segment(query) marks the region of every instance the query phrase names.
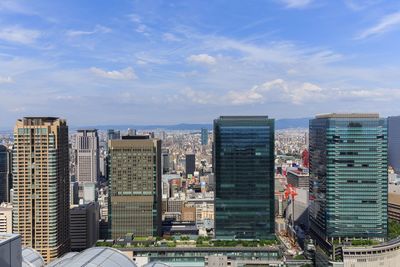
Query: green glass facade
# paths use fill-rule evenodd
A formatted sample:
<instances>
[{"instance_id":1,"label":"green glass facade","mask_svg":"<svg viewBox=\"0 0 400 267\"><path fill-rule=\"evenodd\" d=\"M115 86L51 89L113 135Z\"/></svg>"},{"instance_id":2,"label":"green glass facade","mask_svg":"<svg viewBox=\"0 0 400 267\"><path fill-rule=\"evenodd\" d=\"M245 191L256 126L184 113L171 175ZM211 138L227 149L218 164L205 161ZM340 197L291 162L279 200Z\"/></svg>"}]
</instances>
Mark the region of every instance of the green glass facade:
<instances>
[{"instance_id":1,"label":"green glass facade","mask_svg":"<svg viewBox=\"0 0 400 267\"><path fill-rule=\"evenodd\" d=\"M376 114L332 114L318 116L310 122L310 216L311 232L323 240L330 242L347 238L375 238L382 239L387 237L387 192L388 188L387 179L387 129L386 120L381 118Z\"/></svg>"},{"instance_id":2,"label":"green glass facade","mask_svg":"<svg viewBox=\"0 0 400 267\"><path fill-rule=\"evenodd\" d=\"M264 116L223 116L214 121L214 168L216 179L215 214L215 233L217 239L268 239L274 237L274 120Z\"/></svg>"}]
</instances>

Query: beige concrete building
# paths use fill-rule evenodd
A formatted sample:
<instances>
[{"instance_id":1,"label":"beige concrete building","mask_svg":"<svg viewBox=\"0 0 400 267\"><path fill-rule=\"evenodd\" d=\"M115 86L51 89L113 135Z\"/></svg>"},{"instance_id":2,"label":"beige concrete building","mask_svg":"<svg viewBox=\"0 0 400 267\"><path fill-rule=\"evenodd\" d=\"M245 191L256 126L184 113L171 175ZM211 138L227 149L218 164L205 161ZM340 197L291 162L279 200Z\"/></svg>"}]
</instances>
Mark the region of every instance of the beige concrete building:
<instances>
[{"instance_id":1,"label":"beige concrete building","mask_svg":"<svg viewBox=\"0 0 400 267\"><path fill-rule=\"evenodd\" d=\"M12 232L12 205L9 203L2 203L0 206L0 234L11 234Z\"/></svg>"},{"instance_id":2,"label":"beige concrete building","mask_svg":"<svg viewBox=\"0 0 400 267\"><path fill-rule=\"evenodd\" d=\"M27 117L17 120L14 130L13 173L13 232L22 235L22 245L37 250L47 263L70 250L69 229L69 191L70 187L69 172L68 128L65 120L53 117Z\"/></svg>"},{"instance_id":3,"label":"beige concrete building","mask_svg":"<svg viewBox=\"0 0 400 267\"><path fill-rule=\"evenodd\" d=\"M194 207L182 207L181 218L182 221L189 222L195 222L196 220L196 208Z\"/></svg>"},{"instance_id":4,"label":"beige concrete building","mask_svg":"<svg viewBox=\"0 0 400 267\"><path fill-rule=\"evenodd\" d=\"M144 237L161 235L161 212L162 208L161 203L161 141L157 139L150 139L149 136L126 136L119 140L110 140L108 144L110 159L110 191L109 196L111 204L109 211L109 222L111 226L111 238L116 239L124 236L128 233L131 233L135 236L140 236Z\"/></svg>"},{"instance_id":5,"label":"beige concrete building","mask_svg":"<svg viewBox=\"0 0 400 267\"><path fill-rule=\"evenodd\" d=\"M76 161L77 165L76 170L76 178L79 183L89 182L96 183L99 176L99 139L98 135L97 130L93 129L86 129L84 130L78 130L76 136Z\"/></svg>"},{"instance_id":6,"label":"beige concrete building","mask_svg":"<svg viewBox=\"0 0 400 267\"><path fill-rule=\"evenodd\" d=\"M388 216L389 218L397 221L400 222L400 195L399 193L395 193L389 192L388 197Z\"/></svg>"}]
</instances>

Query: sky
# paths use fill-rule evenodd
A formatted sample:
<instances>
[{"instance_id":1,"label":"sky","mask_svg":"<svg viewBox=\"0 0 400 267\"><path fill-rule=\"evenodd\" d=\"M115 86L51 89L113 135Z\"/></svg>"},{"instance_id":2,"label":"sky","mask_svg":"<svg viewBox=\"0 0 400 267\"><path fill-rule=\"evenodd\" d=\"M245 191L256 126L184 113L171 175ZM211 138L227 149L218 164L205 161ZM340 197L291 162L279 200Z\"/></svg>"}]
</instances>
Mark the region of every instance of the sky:
<instances>
[{"instance_id":1,"label":"sky","mask_svg":"<svg viewBox=\"0 0 400 267\"><path fill-rule=\"evenodd\" d=\"M400 1L384 0L184 0L118 0L72 0L64 1L42 0L0 0L0 128L12 128L16 120L24 116L57 116L67 119L68 124L76 126L131 124L140 125L187 123L211 123L213 119L221 115L268 115L276 119L310 117L316 114L332 112L378 112L383 116L400 115Z\"/></svg>"}]
</instances>

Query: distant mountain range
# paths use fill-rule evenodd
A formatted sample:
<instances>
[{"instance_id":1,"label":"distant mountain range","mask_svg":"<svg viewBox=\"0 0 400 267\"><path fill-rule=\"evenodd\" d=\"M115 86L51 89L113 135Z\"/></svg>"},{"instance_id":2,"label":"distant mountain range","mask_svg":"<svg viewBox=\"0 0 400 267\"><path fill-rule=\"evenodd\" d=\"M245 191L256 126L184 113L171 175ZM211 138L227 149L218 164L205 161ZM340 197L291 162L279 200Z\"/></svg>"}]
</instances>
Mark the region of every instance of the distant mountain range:
<instances>
[{"instance_id":1,"label":"distant mountain range","mask_svg":"<svg viewBox=\"0 0 400 267\"><path fill-rule=\"evenodd\" d=\"M182 124L166 125L135 125L131 124L121 125L104 125L82 126L70 126L69 128L73 131L79 129L90 128L102 130L112 129L121 130L126 130L129 128L139 130L171 130L178 130L185 131L183 130L192 131L199 131L202 127L212 131L213 124L198 124L180 123ZM275 128L278 130L296 128L308 128L309 120L311 118L298 118L296 119L277 119L275 123ZM11 133L13 129L8 129L0 128L0 134Z\"/></svg>"},{"instance_id":2,"label":"distant mountain range","mask_svg":"<svg viewBox=\"0 0 400 267\"><path fill-rule=\"evenodd\" d=\"M182 124L168 125L109 125L98 125L87 127L88 126L82 127L70 127L71 130L75 130L81 128L92 128L102 130L112 129L121 130L126 130L129 128L139 130L181 130L194 131L202 129L200 128L205 128L212 131L213 125L211 124L198 124L180 123ZM309 118L300 118L296 119L280 119L276 120L275 126L278 130L282 129L299 128L308 128L309 124Z\"/></svg>"}]
</instances>

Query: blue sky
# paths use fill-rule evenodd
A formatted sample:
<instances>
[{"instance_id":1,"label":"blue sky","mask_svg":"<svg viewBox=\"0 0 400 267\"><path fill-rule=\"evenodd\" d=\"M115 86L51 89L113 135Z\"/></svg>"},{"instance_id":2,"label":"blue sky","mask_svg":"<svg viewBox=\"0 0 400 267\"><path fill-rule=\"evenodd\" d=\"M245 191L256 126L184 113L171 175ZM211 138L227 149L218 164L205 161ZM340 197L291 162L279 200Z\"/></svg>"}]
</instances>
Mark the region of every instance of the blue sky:
<instances>
[{"instance_id":1,"label":"blue sky","mask_svg":"<svg viewBox=\"0 0 400 267\"><path fill-rule=\"evenodd\" d=\"M48 115L65 117L71 125L136 124L208 123L219 115L250 114L266 114L276 118L307 117L326 112L379 112L382 116L397 115L400 109L400 1L368 0L227 0L138 1L80 0L60 1L0 0L0 128L11 128L17 118L29 115Z\"/></svg>"}]
</instances>

